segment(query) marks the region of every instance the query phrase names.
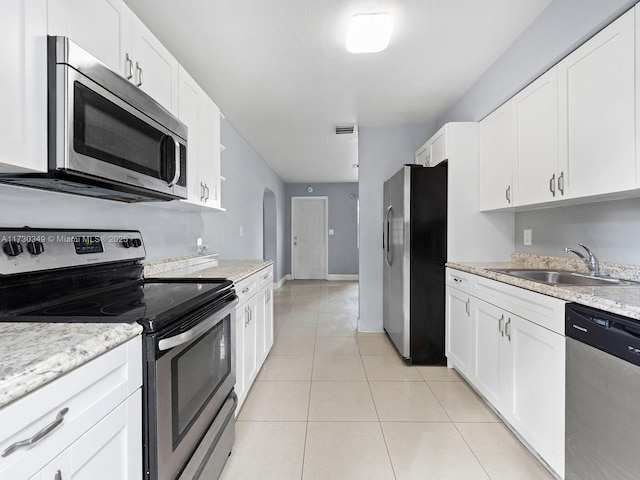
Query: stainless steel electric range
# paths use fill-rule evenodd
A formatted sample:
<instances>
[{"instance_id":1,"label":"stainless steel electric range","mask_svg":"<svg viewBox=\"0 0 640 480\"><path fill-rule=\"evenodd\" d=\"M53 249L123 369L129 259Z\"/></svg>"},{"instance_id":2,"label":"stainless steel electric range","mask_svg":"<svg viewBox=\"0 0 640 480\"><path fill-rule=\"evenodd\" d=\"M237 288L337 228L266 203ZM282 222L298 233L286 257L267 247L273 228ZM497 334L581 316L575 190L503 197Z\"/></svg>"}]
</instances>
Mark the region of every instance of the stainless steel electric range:
<instances>
[{"instance_id":1,"label":"stainless steel electric range","mask_svg":"<svg viewBox=\"0 0 640 480\"><path fill-rule=\"evenodd\" d=\"M146 257L142 235L135 231L53 230L24 228L20 229L0 229L0 322L89 322L108 323L137 322L143 326L143 445L145 470L140 477L151 480L217 478L231 450L234 439L236 397L233 389L235 382L235 308L237 298L231 281L224 279L163 279L144 278L142 260Z\"/></svg>"}]
</instances>

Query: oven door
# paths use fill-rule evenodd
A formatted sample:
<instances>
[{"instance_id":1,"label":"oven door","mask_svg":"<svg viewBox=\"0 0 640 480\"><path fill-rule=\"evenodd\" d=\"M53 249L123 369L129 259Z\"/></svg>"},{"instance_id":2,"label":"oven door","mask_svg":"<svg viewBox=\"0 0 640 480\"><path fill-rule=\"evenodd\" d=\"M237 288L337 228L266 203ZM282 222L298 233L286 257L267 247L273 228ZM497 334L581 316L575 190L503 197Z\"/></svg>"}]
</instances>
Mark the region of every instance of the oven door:
<instances>
[{"instance_id":1,"label":"oven door","mask_svg":"<svg viewBox=\"0 0 640 480\"><path fill-rule=\"evenodd\" d=\"M65 64L57 64L56 69L56 83L55 154L51 159L51 168L72 175L90 177L154 191L175 197L186 198L186 141L86 76Z\"/></svg>"},{"instance_id":2,"label":"oven door","mask_svg":"<svg viewBox=\"0 0 640 480\"><path fill-rule=\"evenodd\" d=\"M207 315L185 332L166 336L147 335L147 403L146 407L147 435L145 456L148 462L147 478L162 480L176 478L188 461L231 393L235 383L235 307L237 300L235 296L224 307ZM156 358L149 358L151 348Z\"/></svg>"}]
</instances>

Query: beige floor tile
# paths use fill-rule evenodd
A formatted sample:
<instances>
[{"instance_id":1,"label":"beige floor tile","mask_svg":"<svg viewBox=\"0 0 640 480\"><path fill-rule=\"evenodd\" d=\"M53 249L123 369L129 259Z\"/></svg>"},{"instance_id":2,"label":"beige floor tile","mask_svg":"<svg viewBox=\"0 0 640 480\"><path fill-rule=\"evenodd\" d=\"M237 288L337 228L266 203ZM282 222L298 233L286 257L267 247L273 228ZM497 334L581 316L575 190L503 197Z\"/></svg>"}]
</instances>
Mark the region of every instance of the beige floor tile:
<instances>
[{"instance_id":1,"label":"beige floor tile","mask_svg":"<svg viewBox=\"0 0 640 480\"><path fill-rule=\"evenodd\" d=\"M397 423L382 422L382 429L397 480L480 480L489 478L476 458L454 425L450 423L411 423L405 422Z\"/></svg>"},{"instance_id":2,"label":"beige floor tile","mask_svg":"<svg viewBox=\"0 0 640 480\"><path fill-rule=\"evenodd\" d=\"M316 382L312 381L308 421L379 421L374 405L368 382Z\"/></svg>"},{"instance_id":3,"label":"beige floor tile","mask_svg":"<svg viewBox=\"0 0 640 480\"><path fill-rule=\"evenodd\" d=\"M317 309L310 308L304 307L298 307L293 305L287 313L288 317L288 322L294 324L313 324L317 323L317 319L318 313Z\"/></svg>"},{"instance_id":4,"label":"beige floor tile","mask_svg":"<svg viewBox=\"0 0 640 480\"><path fill-rule=\"evenodd\" d=\"M490 476L492 480L551 480L553 477L528 451L508 429L502 423L457 423L456 425L465 440Z\"/></svg>"},{"instance_id":5,"label":"beige floor tile","mask_svg":"<svg viewBox=\"0 0 640 480\"><path fill-rule=\"evenodd\" d=\"M358 347L354 337L316 337L315 344L315 355L325 356L344 355L359 355Z\"/></svg>"},{"instance_id":6,"label":"beige floor tile","mask_svg":"<svg viewBox=\"0 0 640 480\"><path fill-rule=\"evenodd\" d=\"M316 324L292 324L287 322L283 325L278 334L280 336L285 336L302 337L306 336L315 337L316 331Z\"/></svg>"},{"instance_id":7,"label":"beige floor tile","mask_svg":"<svg viewBox=\"0 0 640 480\"><path fill-rule=\"evenodd\" d=\"M450 422L449 417L429 388L424 382L370 382L370 386L376 408L380 421L401 421L436 422Z\"/></svg>"},{"instance_id":8,"label":"beige floor tile","mask_svg":"<svg viewBox=\"0 0 640 480\"><path fill-rule=\"evenodd\" d=\"M412 366L405 365L401 359L397 356L363 356L362 359L366 371L367 377L369 381L415 381L422 382L424 381L416 369Z\"/></svg>"},{"instance_id":9,"label":"beige floor tile","mask_svg":"<svg viewBox=\"0 0 640 480\"><path fill-rule=\"evenodd\" d=\"M361 356L393 356L397 358L398 354L389 340L385 336L377 337L379 336L372 337L358 335L357 340L358 345Z\"/></svg>"},{"instance_id":10,"label":"beige floor tile","mask_svg":"<svg viewBox=\"0 0 640 480\"><path fill-rule=\"evenodd\" d=\"M425 381L429 382L432 381L462 381L462 379L457 373L454 369L443 366L416 366L416 368Z\"/></svg>"},{"instance_id":11,"label":"beige floor tile","mask_svg":"<svg viewBox=\"0 0 640 480\"><path fill-rule=\"evenodd\" d=\"M297 480L301 479L306 431L306 422L243 422L236 422L236 437L232 452L224 468L220 480L244 480L249 479L272 480Z\"/></svg>"},{"instance_id":12,"label":"beige floor tile","mask_svg":"<svg viewBox=\"0 0 640 480\"><path fill-rule=\"evenodd\" d=\"M393 472L379 424L374 422L309 422L307 430L307 437L304 457L303 480L394 480Z\"/></svg>"},{"instance_id":13,"label":"beige floor tile","mask_svg":"<svg viewBox=\"0 0 640 480\"><path fill-rule=\"evenodd\" d=\"M272 356L309 355L314 355L315 337L279 337L275 339L272 349L271 348L270 354Z\"/></svg>"},{"instance_id":14,"label":"beige floor tile","mask_svg":"<svg viewBox=\"0 0 640 480\"><path fill-rule=\"evenodd\" d=\"M355 337L355 327L350 324L345 324L326 323L322 324L318 324L316 336L339 337Z\"/></svg>"},{"instance_id":15,"label":"beige floor tile","mask_svg":"<svg viewBox=\"0 0 640 480\"><path fill-rule=\"evenodd\" d=\"M357 317L350 314L339 312L318 312L317 320L319 324L329 323L334 324L355 325L357 321Z\"/></svg>"},{"instance_id":16,"label":"beige floor tile","mask_svg":"<svg viewBox=\"0 0 640 480\"><path fill-rule=\"evenodd\" d=\"M244 421L307 421L310 387L310 382L255 382L243 406L238 419Z\"/></svg>"},{"instance_id":17,"label":"beige floor tile","mask_svg":"<svg viewBox=\"0 0 640 480\"><path fill-rule=\"evenodd\" d=\"M479 398L465 382L426 382L440 402L453 422L501 422L489 408L482 399Z\"/></svg>"},{"instance_id":18,"label":"beige floor tile","mask_svg":"<svg viewBox=\"0 0 640 480\"><path fill-rule=\"evenodd\" d=\"M358 308L353 302L341 297L337 299L333 298L325 300L320 300L318 303L318 312L335 312L352 311L354 307Z\"/></svg>"},{"instance_id":19,"label":"beige floor tile","mask_svg":"<svg viewBox=\"0 0 640 480\"><path fill-rule=\"evenodd\" d=\"M310 381L311 377L313 361L313 356L306 355L300 356L269 356L264 363L258 376L256 381ZM297 337L288 337L292 339Z\"/></svg>"},{"instance_id":20,"label":"beige floor tile","mask_svg":"<svg viewBox=\"0 0 640 480\"><path fill-rule=\"evenodd\" d=\"M314 381L366 381L366 377L360 356L315 356L314 361L312 379Z\"/></svg>"}]
</instances>

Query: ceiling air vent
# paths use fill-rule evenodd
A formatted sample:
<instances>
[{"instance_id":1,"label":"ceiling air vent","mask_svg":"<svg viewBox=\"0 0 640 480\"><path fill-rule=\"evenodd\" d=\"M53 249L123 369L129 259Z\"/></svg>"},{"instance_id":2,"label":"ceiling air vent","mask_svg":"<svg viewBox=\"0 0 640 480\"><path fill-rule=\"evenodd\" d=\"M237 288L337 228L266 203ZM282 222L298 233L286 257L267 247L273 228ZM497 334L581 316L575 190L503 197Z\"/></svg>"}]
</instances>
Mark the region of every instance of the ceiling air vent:
<instances>
[{"instance_id":1,"label":"ceiling air vent","mask_svg":"<svg viewBox=\"0 0 640 480\"><path fill-rule=\"evenodd\" d=\"M336 125L335 128L335 134L338 135L351 135L357 132L357 129L355 124L345 124L343 125Z\"/></svg>"}]
</instances>

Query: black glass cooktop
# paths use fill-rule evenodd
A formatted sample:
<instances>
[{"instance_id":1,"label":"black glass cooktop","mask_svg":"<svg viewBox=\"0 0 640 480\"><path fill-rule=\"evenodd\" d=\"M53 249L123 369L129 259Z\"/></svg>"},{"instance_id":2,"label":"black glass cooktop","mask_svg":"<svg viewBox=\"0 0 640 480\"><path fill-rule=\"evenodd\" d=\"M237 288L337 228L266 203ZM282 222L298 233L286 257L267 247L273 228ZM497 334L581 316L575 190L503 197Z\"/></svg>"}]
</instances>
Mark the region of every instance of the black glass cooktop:
<instances>
[{"instance_id":1,"label":"black glass cooktop","mask_svg":"<svg viewBox=\"0 0 640 480\"><path fill-rule=\"evenodd\" d=\"M82 295L58 298L54 303L50 301L43 305L22 306L0 315L0 321L13 321L85 323L119 323L136 321L142 325L146 332L162 329L197 309L212 307L235 295L231 281L224 279L148 279L86 292Z\"/></svg>"}]
</instances>

